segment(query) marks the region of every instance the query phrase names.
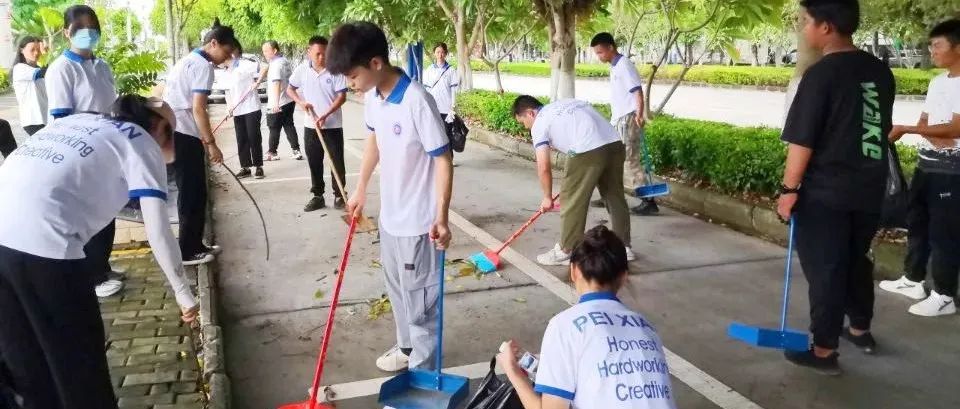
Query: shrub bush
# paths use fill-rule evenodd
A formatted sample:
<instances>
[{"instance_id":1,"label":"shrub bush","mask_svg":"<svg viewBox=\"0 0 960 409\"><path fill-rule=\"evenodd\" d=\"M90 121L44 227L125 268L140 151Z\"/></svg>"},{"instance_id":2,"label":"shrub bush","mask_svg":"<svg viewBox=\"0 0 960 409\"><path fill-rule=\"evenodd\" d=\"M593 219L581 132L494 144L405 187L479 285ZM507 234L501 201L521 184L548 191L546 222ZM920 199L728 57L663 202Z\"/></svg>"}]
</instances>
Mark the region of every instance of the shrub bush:
<instances>
[{"instance_id":1,"label":"shrub bush","mask_svg":"<svg viewBox=\"0 0 960 409\"><path fill-rule=\"evenodd\" d=\"M692 182L703 181L726 193L755 193L769 196L775 194L780 184L786 155L785 145L779 140L780 131L773 128L741 127L715 122L683 119L667 116L661 116L647 125L646 132L649 151L654 169L680 175L685 179ZM493 131L519 137L527 142L531 141L529 135L512 117L511 106L517 94L507 93L500 95L486 91L472 91L458 94L457 109L461 115ZM900 144L899 151L905 172L911 175L916 165L917 157L915 149ZM595 105L602 115L609 116L609 106L604 104Z\"/></svg>"},{"instance_id":2,"label":"shrub bush","mask_svg":"<svg viewBox=\"0 0 960 409\"><path fill-rule=\"evenodd\" d=\"M765 67L705 65L693 67L684 78L684 82L702 83L718 85L729 85L771 87L787 87L793 73L793 67ZM893 69L897 82L897 94L910 95L924 95L931 79L941 71L937 70L902 69ZM531 62L501 63L501 73L530 76L550 76L550 64ZM577 77L598 78L609 76L609 67L605 64L577 64L576 69ZM658 70L657 79L676 80L682 71L682 65L667 65ZM639 70L641 76L648 77L652 71L652 65L640 65ZM473 68L478 71L490 71L489 67L478 61L473 61Z\"/></svg>"},{"instance_id":3,"label":"shrub bush","mask_svg":"<svg viewBox=\"0 0 960 409\"><path fill-rule=\"evenodd\" d=\"M10 87L11 85L9 76L9 72L6 70L0 69L0 93L6 92Z\"/></svg>"}]
</instances>

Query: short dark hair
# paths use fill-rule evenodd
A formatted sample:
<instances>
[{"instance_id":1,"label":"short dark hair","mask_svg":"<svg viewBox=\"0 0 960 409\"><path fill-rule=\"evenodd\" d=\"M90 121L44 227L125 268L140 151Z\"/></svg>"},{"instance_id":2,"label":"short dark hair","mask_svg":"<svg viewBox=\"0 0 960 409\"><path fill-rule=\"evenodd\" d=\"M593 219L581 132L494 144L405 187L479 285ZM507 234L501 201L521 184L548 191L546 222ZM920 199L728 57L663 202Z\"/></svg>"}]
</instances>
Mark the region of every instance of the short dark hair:
<instances>
[{"instance_id":1,"label":"short dark hair","mask_svg":"<svg viewBox=\"0 0 960 409\"><path fill-rule=\"evenodd\" d=\"M578 268L586 280L604 286L613 284L628 272L628 262L624 243L619 237L605 226L599 225L587 231L583 237L583 241L574 248L570 257L570 263Z\"/></svg>"},{"instance_id":2,"label":"short dark hair","mask_svg":"<svg viewBox=\"0 0 960 409\"><path fill-rule=\"evenodd\" d=\"M385 64L389 66L389 47L385 33L376 25L369 22L361 21L342 24L336 29L333 34L326 51L327 69L333 74L345 74L355 67L367 67L374 58L380 57Z\"/></svg>"},{"instance_id":3,"label":"short dark hair","mask_svg":"<svg viewBox=\"0 0 960 409\"><path fill-rule=\"evenodd\" d=\"M595 35L592 39L590 45L592 47L599 45L608 45L612 47L617 47L615 40L612 34L607 32L602 32Z\"/></svg>"},{"instance_id":4,"label":"short dark hair","mask_svg":"<svg viewBox=\"0 0 960 409\"><path fill-rule=\"evenodd\" d=\"M234 30L230 27L221 25L219 18L216 17L209 31L204 35L202 43L204 46L215 40L223 46L236 47L239 43L235 36Z\"/></svg>"},{"instance_id":5,"label":"short dark hair","mask_svg":"<svg viewBox=\"0 0 960 409\"><path fill-rule=\"evenodd\" d=\"M272 49L279 51L279 45L277 41L273 40L268 40L263 43L269 45L270 45Z\"/></svg>"},{"instance_id":6,"label":"short dark hair","mask_svg":"<svg viewBox=\"0 0 960 409\"><path fill-rule=\"evenodd\" d=\"M519 115L528 109L532 109L536 110L541 108L544 104L537 99L529 95L520 95L514 101L512 106L512 110L514 117Z\"/></svg>"},{"instance_id":7,"label":"short dark hair","mask_svg":"<svg viewBox=\"0 0 960 409\"><path fill-rule=\"evenodd\" d=\"M826 23L832 25L836 31L843 35L852 36L858 29L860 22L860 8L858 0L801 0L800 5L806 9L808 14L818 23Z\"/></svg>"},{"instance_id":8,"label":"short dark hair","mask_svg":"<svg viewBox=\"0 0 960 409\"><path fill-rule=\"evenodd\" d=\"M234 49L233 54L238 56L242 56L243 52L243 48L239 40L235 40L234 45L233 43Z\"/></svg>"},{"instance_id":9,"label":"short dark hair","mask_svg":"<svg viewBox=\"0 0 960 409\"><path fill-rule=\"evenodd\" d=\"M433 48L434 52L436 49L437 48L442 48L445 53L449 52L447 44L444 42L439 42L435 44Z\"/></svg>"},{"instance_id":10,"label":"short dark hair","mask_svg":"<svg viewBox=\"0 0 960 409\"><path fill-rule=\"evenodd\" d=\"M76 20L84 16L88 16L92 19L96 29L102 31L100 22L93 8L83 4L79 5L75 5L70 7L65 10L63 15L64 23L64 27L69 27Z\"/></svg>"},{"instance_id":11,"label":"short dark hair","mask_svg":"<svg viewBox=\"0 0 960 409\"><path fill-rule=\"evenodd\" d=\"M951 19L937 24L931 31L929 37L931 39L939 37L945 37L952 46L960 45L960 19Z\"/></svg>"}]
</instances>

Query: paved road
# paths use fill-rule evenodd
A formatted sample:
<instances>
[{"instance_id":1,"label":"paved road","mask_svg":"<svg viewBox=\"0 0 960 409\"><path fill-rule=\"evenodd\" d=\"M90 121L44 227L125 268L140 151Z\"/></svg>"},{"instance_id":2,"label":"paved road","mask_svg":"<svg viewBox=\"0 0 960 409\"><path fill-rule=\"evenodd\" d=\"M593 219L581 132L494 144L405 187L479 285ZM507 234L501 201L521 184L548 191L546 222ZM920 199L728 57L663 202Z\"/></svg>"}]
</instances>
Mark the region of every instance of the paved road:
<instances>
[{"instance_id":1,"label":"paved road","mask_svg":"<svg viewBox=\"0 0 960 409\"><path fill-rule=\"evenodd\" d=\"M688 86L680 86L665 107L666 112L680 117L725 122L742 126L765 126L779 128L783 126L786 97L784 92L752 90L743 90ZM541 96L549 94L550 78L510 75L502 75L504 90ZM576 97L593 102L609 103L609 81L605 79L577 79L576 84ZM923 103L919 101L896 101L894 111L894 124L915 124L923 108ZM477 88L491 90L495 89L495 82L492 74L474 72L474 83ZM668 85L654 84L652 92L653 106L658 106L670 88ZM917 138L908 136L903 142L915 143Z\"/></svg>"},{"instance_id":2,"label":"paved road","mask_svg":"<svg viewBox=\"0 0 960 409\"><path fill-rule=\"evenodd\" d=\"M955 351L960 318L922 319L908 316L906 299L878 294L875 330L882 348L879 356L865 356L846 344L842 345L844 376L830 379L787 364L778 352L752 349L725 338L725 328L732 319L772 327L778 322L784 248L667 209L658 217L632 219L634 250L639 254L620 298L654 322L666 346L677 355L670 358L675 392L680 408L957 408L960 404L955 375L960 367ZM216 237L226 250L219 260L227 359L236 409L262 409L305 398L327 314L338 254L341 250L346 229L337 210L302 213L309 191L306 163L286 159L266 164L267 180L245 182L265 213L273 247L271 261L265 261L260 223L248 199L221 169L216 170L213 191ZM530 350L537 350L548 318L565 308L570 290L564 268L541 269L529 261L555 243L559 234L559 215L547 214L513 247L501 276L452 278L447 284L445 366L458 368L477 378L502 340L512 336ZM368 320L369 302L385 292L377 265L377 236L363 233L355 238L323 382L336 385L340 409L375 407L375 394L383 374L374 365L375 358L393 343L394 329L390 314ZM491 245L493 238L505 238L532 213L541 196L532 164L472 142L465 154L458 155L452 211L454 240L450 258L464 257ZM361 107L351 102L345 108L348 184L354 184L362 135ZM803 328L807 322L806 286L798 266L790 318L794 327ZM228 157L235 152L230 129L218 137ZM608 216L595 208L589 215L590 224L604 223ZM371 188L370 214L377 214L376 177ZM290 154L284 141L280 153Z\"/></svg>"}]
</instances>

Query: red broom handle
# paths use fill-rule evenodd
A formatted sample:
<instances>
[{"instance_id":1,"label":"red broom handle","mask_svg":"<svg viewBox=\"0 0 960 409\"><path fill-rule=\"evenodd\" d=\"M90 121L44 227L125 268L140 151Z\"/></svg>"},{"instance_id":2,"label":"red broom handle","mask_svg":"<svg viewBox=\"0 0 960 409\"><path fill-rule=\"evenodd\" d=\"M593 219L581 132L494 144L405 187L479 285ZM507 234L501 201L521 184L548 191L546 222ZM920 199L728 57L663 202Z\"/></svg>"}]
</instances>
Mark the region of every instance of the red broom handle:
<instances>
[{"instance_id":1,"label":"red broom handle","mask_svg":"<svg viewBox=\"0 0 960 409\"><path fill-rule=\"evenodd\" d=\"M527 229L531 225L543 214L545 213L544 209L539 209L533 216L505 241L502 245L496 252L496 255L500 253L507 247ZM561 193L558 193L551 199L555 202L559 197Z\"/></svg>"},{"instance_id":2,"label":"red broom handle","mask_svg":"<svg viewBox=\"0 0 960 409\"><path fill-rule=\"evenodd\" d=\"M318 390L322 375L328 347L334 324L335 315L344 275L348 260L353 237L358 223L358 218L353 218L350 225L346 242L337 273L338 277L330 307L330 309L318 360L311 392L309 409L315 409L316 402L318 394Z\"/></svg>"}]
</instances>

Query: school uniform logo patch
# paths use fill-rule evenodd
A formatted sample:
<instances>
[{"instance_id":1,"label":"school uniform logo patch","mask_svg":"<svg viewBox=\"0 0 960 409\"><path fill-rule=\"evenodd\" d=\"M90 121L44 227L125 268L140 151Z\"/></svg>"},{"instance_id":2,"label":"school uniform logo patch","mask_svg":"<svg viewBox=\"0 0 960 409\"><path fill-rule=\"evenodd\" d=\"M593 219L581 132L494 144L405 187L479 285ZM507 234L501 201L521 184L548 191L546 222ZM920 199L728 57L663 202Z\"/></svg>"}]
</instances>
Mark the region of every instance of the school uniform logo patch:
<instances>
[{"instance_id":1,"label":"school uniform logo patch","mask_svg":"<svg viewBox=\"0 0 960 409\"><path fill-rule=\"evenodd\" d=\"M399 123L395 123L393 126L393 130L394 134L399 136L401 134L402 130L402 128L400 124Z\"/></svg>"},{"instance_id":2,"label":"school uniform logo patch","mask_svg":"<svg viewBox=\"0 0 960 409\"><path fill-rule=\"evenodd\" d=\"M332 79L331 78L327 78L326 81L327 84L331 84L332 83Z\"/></svg>"}]
</instances>

